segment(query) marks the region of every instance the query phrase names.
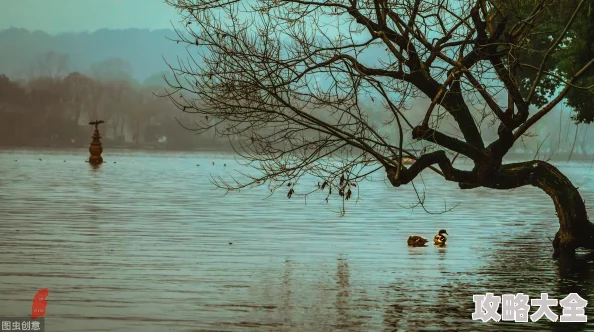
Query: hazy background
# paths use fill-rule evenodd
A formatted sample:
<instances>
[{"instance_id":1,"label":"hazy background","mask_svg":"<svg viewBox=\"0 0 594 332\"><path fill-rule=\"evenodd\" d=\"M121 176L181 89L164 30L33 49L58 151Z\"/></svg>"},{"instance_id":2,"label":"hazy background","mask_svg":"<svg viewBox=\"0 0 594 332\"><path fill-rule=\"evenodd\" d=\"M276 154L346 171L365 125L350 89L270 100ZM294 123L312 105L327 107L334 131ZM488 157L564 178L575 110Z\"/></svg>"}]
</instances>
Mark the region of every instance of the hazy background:
<instances>
[{"instance_id":1,"label":"hazy background","mask_svg":"<svg viewBox=\"0 0 594 332\"><path fill-rule=\"evenodd\" d=\"M115 57L132 63L132 74L135 79L143 80L155 73L167 69L161 56L168 58L183 55L184 49L175 47L175 43L168 41L165 37L175 37L172 24L177 24L178 18L176 11L161 0L106 0L96 1L62 0L43 1L37 0L0 0L0 72L13 76L23 76L34 59L49 51L70 55L70 65L68 70L85 72L92 63ZM110 30L128 30L126 31L108 31Z\"/></svg>"},{"instance_id":2,"label":"hazy background","mask_svg":"<svg viewBox=\"0 0 594 332\"><path fill-rule=\"evenodd\" d=\"M177 37L172 27L178 26L178 14L161 0L54 0L50 1L30 0L0 0L0 146L37 146L84 147L88 142L91 130L87 124L89 119L100 118L107 122L102 132L106 146L147 147L186 149L221 148L228 145L227 140L215 137L213 133L196 134L182 128L178 121L190 126L197 117L182 113L164 98L156 100L153 93L160 93L166 85L162 77L170 71L165 61L175 64L178 57L185 59L188 51L184 46L168 39ZM538 152L541 158L588 158L594 150L587 125L575 126L570 119L571 109L559 107L535 126L534 137L518 143L514 152L534 155ZM410 120L416 121L426 108L426 101L415 101ZM374 122L381 123L382 111L368 101L364 101ZM496 130L483 122L481 129L487 143L496 138ZM90 79L81 83L70 74L77 72ZM384 128L383 132L396 136L395 128ZM366 62L375 61L373 57L360 60Z\"/></svg>"},{"instance_id":3,"label":"hazy background","mask_svg":"<svg viewBox=\"0 0 594 332\"><path fill-rule=\"evenodd\" d=\"M41 30L53 34L68 32L92 32L103 28L118 29L136 28L153 29L171 28L170 20L177 21L176 11L161 0L102 0L98 1L82 0L0 0L0 29L2 30L12 27L24 28L31 30Z\"/></svg>"}]
</instances>

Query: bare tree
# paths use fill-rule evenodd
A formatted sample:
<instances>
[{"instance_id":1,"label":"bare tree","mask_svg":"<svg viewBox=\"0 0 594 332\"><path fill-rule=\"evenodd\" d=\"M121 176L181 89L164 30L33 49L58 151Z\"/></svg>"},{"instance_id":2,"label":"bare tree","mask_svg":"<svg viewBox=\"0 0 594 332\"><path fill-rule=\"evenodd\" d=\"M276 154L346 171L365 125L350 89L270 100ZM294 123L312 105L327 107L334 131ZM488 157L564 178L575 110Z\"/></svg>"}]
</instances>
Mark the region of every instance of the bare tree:
<instances>
[{"instance_id":1,"label":"bare tree","mask_svg":"<svg viewBox=\"0 0 594 332\"><path fill-rule=\"evenodd\" d=\"M108 58L108 59L95 63L91 64L90 69L90 73L93 78L99 81L106 82L112 81L121 82L121 81L125 82L132 81L132 77L133 69L132 65L128 62L122 59L118 58Z\"/></svg>"},{"instance_id":2,"label":"bare tree","mask_svg":"<svg viewBox=\"0 0 594 332\"><path fill-rule=\"evenodd\" d=\"M506 164L502 160L515 143L527 135L533 126L563 100L578 78L594 63L593 58L569 79L557 78L562 88L542 107L529 113L542 79L556 74L544 69L547 59L562 42L584 0L575 6L574 14L547 49L541 67L533 67L535 76L529 90L524 93L514 75L516 68L529 65L518 62L518 54L533 51L526 49L527 41L553 9L558 0L538 0L528 15L517 14L511 1L471 0L403 0L326 0L310 1L166 0L179 11L186 31L178 31L179 42L187 43L191 52L188 60L171 67L176 79L169 81L169 97L182 111L200 114L193 129L201 131L215 128L220 135L243 138L236 145L237 152L260 172L256 175L246 175L248 180L229 183L219 180L215 184L230 190L268 183L272 190L292 185L307 173L321 178L320 190L334 191L345 199L350 198L353 186L372 172L383 169L394 188L410 183L425 169L430 169L465 189L483 187L504 190L530 185L540 188L553 199L561 226L553 241L553 260L564 254L573 256L577 247L594 248L594 226L589 222L584 201L569 179L551 164L538 160ZM390 119L383 124L395 129L398 134L394 141L380 133L360 105L371 99ZM486 119L498 124L496 139L487 145L479 129ZM457 169L452 162L460 154L474 163L472 170ZM423 149L413 149L404 137L409 131L415 141L429 144ZM423 98L429 101L420 115L409 103ZM448 120L456 123L458 131L446 132ZM404 167L403 156L416 160L408 167ZM471 108L483 111L474 117ZM288 196L295 192L291 186Z\"/></svg>"},{"instance_id":3,"label":"bare tree","mask_svg":"<svg viewBox=\"0 0 594 332\"><path fill-rule=\"evenodd\" d=\"M58 53L51 51L37 56L28 69L29 74L28 75L31 80L38 77L43 77L60 78L65 76L70 70L70 58L68 54Z\"/></svg>"},{"instance_id":4,"label":"bare tree","mask_svg":"<svg viewBox=\"0 0 594 332\"><path fill-rule=\"evenodd\" d=\"M97 85L95 81L80 73L74 72L64 78L62 88L64 96L65 102L68 105L71 112L70 117L77 127L80 123L80 119L84 112L89 112L89 108L94 107L90 101L91 97L94 93Z\"/></svg>"}]
</instances>

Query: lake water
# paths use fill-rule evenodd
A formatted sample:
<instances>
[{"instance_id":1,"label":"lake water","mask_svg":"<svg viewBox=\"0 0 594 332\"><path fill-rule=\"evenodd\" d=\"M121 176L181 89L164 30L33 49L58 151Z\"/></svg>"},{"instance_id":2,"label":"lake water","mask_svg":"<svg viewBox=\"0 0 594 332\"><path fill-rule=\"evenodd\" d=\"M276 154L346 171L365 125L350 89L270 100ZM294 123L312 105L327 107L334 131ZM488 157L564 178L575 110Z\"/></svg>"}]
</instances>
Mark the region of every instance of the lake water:
<instances>
[{"instance_id":1,"label":"lake water","mask_svg":"<svg viewBox=\"0 0 594 332\"><path fill-rule=\"evenodd\" d=\"M383 171L359 186L361 199L347 202L344 217L339 212L342 204L336 197L326 205L323 194L287 199L284 191L271 196L265 187L228 194L213 189L210 176L229 176L241 169L230 154L105 151L105 164L95 169L85 162L88 151L84 150L1 151L0 161L0 316L25 316L31 313L31 299L38 289L49 287L46 327L51 332L122 331L456 331L528 330L543 331L593 331L594 324L550 323L545 317L536 323L472 322L472 294L522 292L534 298L544 291L558 300L575 291L590 302L594 288L594 263L586 256L569 265L551 261L551 239L559 226L551 199L533 187L500 192L481 188L465 191L427 171L414 185L426 191L425 207L432 213L457 206L446 214L429 214L420 207L408 208L417 201L412 185L395 189L386 184ZM594 207L594 170L591 163L561 163L557 164L579 188L586 202ZM407 237L415 234L430 238L442 227L450 234L447 248L408 248ZM296 191L313 189L315 182L300 184ZM594 315L592 302L585 314Z\"/></svg>"}]
</instances>

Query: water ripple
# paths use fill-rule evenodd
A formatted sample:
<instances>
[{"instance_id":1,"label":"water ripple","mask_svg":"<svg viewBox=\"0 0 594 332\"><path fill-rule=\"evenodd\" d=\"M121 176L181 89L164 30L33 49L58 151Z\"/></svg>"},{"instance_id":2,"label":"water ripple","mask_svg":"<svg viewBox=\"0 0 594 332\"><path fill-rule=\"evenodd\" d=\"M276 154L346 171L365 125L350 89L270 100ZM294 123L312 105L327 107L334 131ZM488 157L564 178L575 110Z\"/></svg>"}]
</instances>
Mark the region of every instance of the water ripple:
<instances>
[{"instance_id":1,"label":"water ripple","mask_svg":"<svg viewBox=\"0 0 594 332\"><path fill-rule=\"evenodd\" d=\"M471 321L472 294L489 292L539 294L544 291L558 298L575 291L590 301L594 282L591 260L584 259L567 268L551 261L549 239L558 227L552 203L546 195L532 187L509 191L477 190L466 191L429 173L423 175L428 210L437 211L459 204L451 213L432 214L400 207L414 203L417 197L411 186L395 189L386 185L380 174L360 186L361 200L348 203L346 216L339 216L340 201L323 202L324 194L288 200L283 192L269 197L265 187L224 196L211 188L210 175L230 176L239 167L230 156L213 154L120 152L106 154L106 164L95 170L85 164L86 150L60 151L0 151L0 251L0 313L4 316L25 316L30 310L32 296L39 288L50 288L47 322L47 331L348 331L473 331L510 330L566 331L593 330L594 326L553 323L483 323ZM594 200L590 164L571 163L559 165L579 188L587 203ZM451 233L448 248L407 248L406 239L412 233L429 237L443 227ZM314 182L301 182L296 190L308 191Z\"/></svg>"}]
</instances>

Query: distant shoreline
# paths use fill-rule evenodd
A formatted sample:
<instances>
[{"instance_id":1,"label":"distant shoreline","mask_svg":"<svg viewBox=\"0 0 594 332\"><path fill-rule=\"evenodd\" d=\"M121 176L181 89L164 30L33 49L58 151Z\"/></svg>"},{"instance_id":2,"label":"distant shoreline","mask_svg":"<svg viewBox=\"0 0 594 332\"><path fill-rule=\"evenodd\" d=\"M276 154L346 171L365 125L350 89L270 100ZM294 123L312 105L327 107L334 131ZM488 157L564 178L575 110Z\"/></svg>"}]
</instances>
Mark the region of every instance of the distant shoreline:
<instances>
[{"instance_id":1,"label":"distant shoreline","mask_svg":"<svg viewBox=\"0 0 594 332\"><path fill-rule=\"evenodd\" d=\"M120 150L140 151L169 152L225 152L234 153L234 151L231 147L223 146L202 147L192 148L179 148L162 146L148 145L138 145L134 144L128 145L115 145L103 144L104 153L110 150ZM60 145L4 145L0 144L0 151L13 150L88 150L88 145L84 146Z\"/></svg>"},{"instance_id":2,"label":"distant shoreline","mask_svg":"<svg viewBox=\"0 0 594 332\"><path fill-rule=\"evenodd\" d=\"M131 151L154 152L177 152L198 153L203 152L212 153L237 154L229 145L212 146L208 147L207 146L192 148L179 148L155 145L142 144L138 145L137 144L117 145L103 144L104 154L108 154L110 150L117 151ZM88 146L43 145L4 145L0 144L0 152L5 151L31 151L54 150L88 150ZM508 162L511 160L518 161L543 160L548 160L558 162L568 162L569 153L564 152L551 156L547 154L541 153L535 158L535 153L508 153L504 158ZM594 162L594 154L590 155L584 155L574 152L569 161L578 162Z\"/></svg>"}]
</instances>

